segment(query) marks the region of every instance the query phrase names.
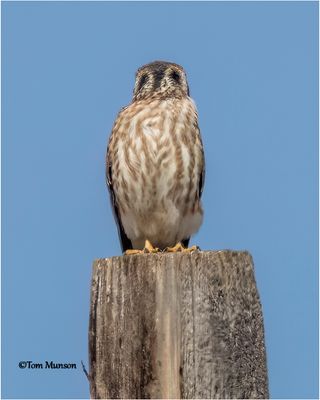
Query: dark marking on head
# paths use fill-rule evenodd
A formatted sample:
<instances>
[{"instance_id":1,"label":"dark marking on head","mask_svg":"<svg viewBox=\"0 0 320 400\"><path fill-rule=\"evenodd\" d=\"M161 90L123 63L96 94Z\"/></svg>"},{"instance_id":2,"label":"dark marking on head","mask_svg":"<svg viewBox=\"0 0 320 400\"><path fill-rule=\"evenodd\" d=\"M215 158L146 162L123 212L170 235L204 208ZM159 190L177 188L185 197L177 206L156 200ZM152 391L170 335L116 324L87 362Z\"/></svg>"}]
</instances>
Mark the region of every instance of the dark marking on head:
<instances>
[{"instance_id":1,"label":"dark marking on head","mask_svg":"<svg viewBox=\"0 0 320 400\"><path fill-rule=\"evenodd\" d=\"M180 83L181 78L180 74L176 71L174 70L170 73L169 77L177 83Z\"/></svg>"},{"instance_id":2,"label":"dark marking on head","mask_svg":"<svg viewBox=\"0 0 320 400\"><path fill-rule=\"evenodd\" d=\"M147 82L148 80L149 79L147 74L143 74L142 77L141 77L137 87L137 91L138 93Z\"/></svg>"},{"instance_id":3,"label":"dark marking on head","mask_svg":"<svg viewBox=\"0 0 320 400\"><path fill-rule=\"evenodd\" d=\"M160 68L156 68L152 71L154 79L154 83L153 85L154 89L160 88L161 82L164 76L165 70L166 67L162 66L158 67Z\"/></svg>"}]
</instances>

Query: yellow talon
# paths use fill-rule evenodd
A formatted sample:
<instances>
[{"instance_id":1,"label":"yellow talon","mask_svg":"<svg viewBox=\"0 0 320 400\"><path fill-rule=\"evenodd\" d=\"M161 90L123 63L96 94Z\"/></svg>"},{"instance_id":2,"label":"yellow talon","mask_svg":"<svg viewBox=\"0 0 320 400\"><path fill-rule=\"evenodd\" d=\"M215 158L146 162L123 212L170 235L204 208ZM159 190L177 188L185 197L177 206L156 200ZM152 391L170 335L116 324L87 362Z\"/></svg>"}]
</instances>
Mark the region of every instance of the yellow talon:
<instances>
[{"instance_id":1,"label":"yellow talon","mask_svg":"<svg viewBox=\"0 0 320 400\"><path fill-rule=\"evenodd\" d=\"M147 240L145 241L145 245L143 251L143 252L148 253L155 253L159 252L159 248L152 247L154 246L149 242L151 241Z\"/></svg>"},{"instance_id":2,"label":"yellow talon","mask_svg":"<svg viewBox=\"0 0 320 400\"><path fill-rule=\"evenodd\" d=\"M192 246L187 248L184 248L183 252L192 252L200 249L199 248L199 247L195 245Z\"/></svg>"},{"instance_id":3,"label":"yellow talon","mask_svg":"<svg viewBox=\"0 0 320 400\"><path fill-rule=\"evenodd\" d=\"M155 248L150 242L151 241L147 240L146 239L144 247L142 250L134 249L130 249L125 251L125 255L143 254L146 253L156 253L160 251L159 248Z\"/></svg>"},{"instance_id":4,"label":"yellow talon","mask_svg":"<svg viewBox=\"0 0 320 400\"><path fill-rule=\"evenodd\" d=\"M182 242L178 242L174 247L168 247L164 250L167 252L190 252L200 249L196 246L193 246L189 248L185 248L181 243Z\"/></svg>"},{"instance_id":5,"label":"yellow talon","mask_svg":"<svg viewBox=\"0 0 320 400\"><path fill-rule=\"evenodd\" d=\"M144 253L144 251L143 250L133 249L129 249L127 250L126 250L124 254L127 255L131 255Z\"/></svg>"}]
</instances>

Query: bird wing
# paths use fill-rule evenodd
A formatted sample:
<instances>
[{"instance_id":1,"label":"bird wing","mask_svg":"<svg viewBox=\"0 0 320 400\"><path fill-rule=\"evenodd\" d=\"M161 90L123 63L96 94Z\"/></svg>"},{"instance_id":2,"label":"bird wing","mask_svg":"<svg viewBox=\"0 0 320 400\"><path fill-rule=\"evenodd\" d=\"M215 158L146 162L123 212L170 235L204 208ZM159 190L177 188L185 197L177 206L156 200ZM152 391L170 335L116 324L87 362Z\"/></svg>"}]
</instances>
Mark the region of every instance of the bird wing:
<instances>
[{"instance_id":1,"label":"bird wing","mask_svg":"<svg viewBox=\"0 0 320 400\"><path fill-rule=\"evenodd\" d=\"M200 132L200 130L197 122L195 126L196 130L196 136L199 141L200 149L202 156L202 167L200 172L199 175L198 194L197 193L199 200L201 197L203 192L205 177L205 165L204 150ZM190 237L187 237L181 241L184 247L188 247L190 239Z\"/></svg>"},{"instance_id":2,"label":"bird wing","mask_svg":"<svg viewBox=\"0 0 320 400\"><path fill-rule=\"evenodd\" d=\"M197 135L200 142L200 146L202 155L202 168L200 172L199 179L199 187L198 189L199 199L201 198L203 191L205 179L205 164L204 149L201 137L200 130L197 123Z\"/></svg>"},{"instance_id":3,"label":"bird wing","mask_svg":"<svg viewBox=\"0 0 320 400\"><path fill-rule=\"evenodd\" d=\"M109 191L111 204L113 211L114 218L117 226L119 238L121 243L122 251L124 252L129 249L133 248L131 240L128 237L125 232L122 224L119 210L115 193L113 189L113 177L112 164L110 154L110 143L113 132L112 133L109 142L107 150L106 159L106 183Z\"/></svg>"},{"instance_id":4,"label":"bird wing","mask_svg":"<svg viewBox=\"0 0 320 400\"><path fill-rule=\"evenodd\" d=\"M204 153L203 155L203 166L200 174L199 181L199 198L201 198L203 191L205 179L205 164Z\"/></svg>"}]
</instances>

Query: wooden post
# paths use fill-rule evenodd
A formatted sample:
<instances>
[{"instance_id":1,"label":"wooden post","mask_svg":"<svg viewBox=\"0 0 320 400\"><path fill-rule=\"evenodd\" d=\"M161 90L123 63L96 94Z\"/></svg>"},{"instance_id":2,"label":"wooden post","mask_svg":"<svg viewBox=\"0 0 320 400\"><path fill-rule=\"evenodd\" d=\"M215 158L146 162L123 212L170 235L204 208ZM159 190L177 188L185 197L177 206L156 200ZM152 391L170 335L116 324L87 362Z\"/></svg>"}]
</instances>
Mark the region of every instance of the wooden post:
<instances>
[{"instance_id":1,"label":"wooden post","mask_svg":"<svg viewBox=\"0 0 320 400\"><path fill-rule=\"evenodd\" d=\"M96 260L93 267L89 336L90 388L91 398L131 398L186 398L190 399L229 398L268 398L268 385L262 312L254 276L252 257L248 252L220 251L214 252L196 251L192 253L175 253L145 254Z\"/></svg>"}]
</instances>

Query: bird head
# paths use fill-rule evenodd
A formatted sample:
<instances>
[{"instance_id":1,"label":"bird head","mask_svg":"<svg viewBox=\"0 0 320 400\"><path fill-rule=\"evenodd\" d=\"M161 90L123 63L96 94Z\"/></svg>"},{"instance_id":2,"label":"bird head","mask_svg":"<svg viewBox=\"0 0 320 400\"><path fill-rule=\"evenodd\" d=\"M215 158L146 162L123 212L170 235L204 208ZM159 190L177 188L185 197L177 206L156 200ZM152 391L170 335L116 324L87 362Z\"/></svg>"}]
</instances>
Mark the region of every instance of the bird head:
<instances>
[{"instance_id":1,"label":"bird head","mask_svg":"<svg viewBox=\"0 0 320 400\"><path fill-rule=\"evenodd\" d=\"M154 61L154 62L144 65L137 70L134 90L133 95L133 101L154 98L163 98L163 99L171 97L181 98L189 96L189 89L186 75L183 68L179 65L174 63L162 61Z\"/></svg>"}]
</instances>

